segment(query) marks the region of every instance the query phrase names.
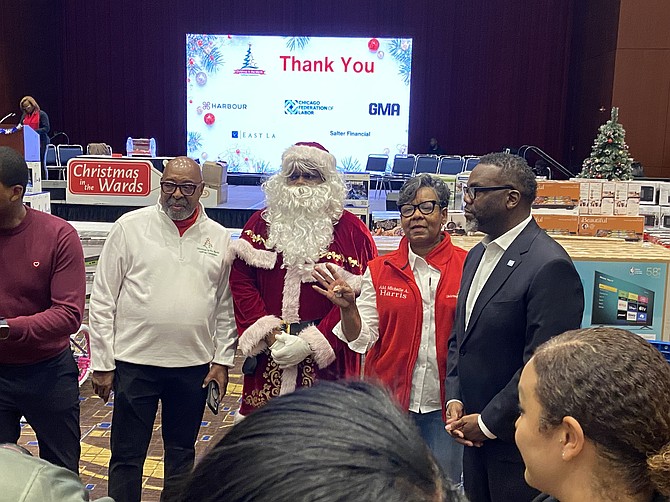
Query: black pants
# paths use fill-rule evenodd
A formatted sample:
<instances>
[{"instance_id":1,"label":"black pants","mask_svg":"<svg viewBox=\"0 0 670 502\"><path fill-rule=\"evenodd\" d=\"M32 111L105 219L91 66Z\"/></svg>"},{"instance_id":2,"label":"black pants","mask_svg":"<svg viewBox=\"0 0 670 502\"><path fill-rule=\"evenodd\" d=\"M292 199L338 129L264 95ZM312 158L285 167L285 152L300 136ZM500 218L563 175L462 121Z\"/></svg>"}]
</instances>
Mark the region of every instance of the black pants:
<instances>
[{"instance_id":1,"label":"black pants","mask_svg":"<svg viewBox=\"0 0 670 502\"><path fill-rule=\"evenodd\" d=\"M465 447L463 458L463 473L465 494L470 502L530 502L541 493L530 486L524 480L525 466L516 445L496 439L484 441L483 447Z\"/></svg>"},{"instance_id":2,"label":"black pants","mask_svg":"<svg viewBox=\"0 0 670 502\"><path fill-rule=\"evenodd\" d=\"M206 392L201 386L209 370L209 364L182 368L165 368L116 361L114 381L114 408L111 432L111 456L109 470L109 496L120 502L139 502L141 498L142 474L147 451L150 443L159 400L162 405L162 436L165 450L164 471L164 487L161 499L169 496L174 489L177 476L192 469L195 457L195 444L204 412Z\"/></svg>"},{"instance_id":3,"label":"black pants","mask_svg":"<svg viewBox=\"0 0 670 502\"><path fill-rule=\"evenodd\" d=\"M78 466L80 455L80 427L78 373L77 366L69 348L57 356L39 363L19 366L0 365L0 443L7 442L16 443L20 436L20 417L24 416L35 432L39 445L40 457L56 465L64 467L78 474Z\"/></svg>"}]
</instances>

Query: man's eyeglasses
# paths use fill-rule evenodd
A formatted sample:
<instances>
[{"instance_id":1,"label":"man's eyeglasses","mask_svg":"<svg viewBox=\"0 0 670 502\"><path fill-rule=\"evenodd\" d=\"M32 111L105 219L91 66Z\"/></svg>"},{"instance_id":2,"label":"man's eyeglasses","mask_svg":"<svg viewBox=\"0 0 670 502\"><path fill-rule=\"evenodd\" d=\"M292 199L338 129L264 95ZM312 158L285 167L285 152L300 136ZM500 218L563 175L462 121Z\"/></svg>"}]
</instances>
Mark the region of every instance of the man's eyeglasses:
<instances>
[{"instance_id":1,"label":"man's eyeglasses","mask_svg":"<svg viewBox=\"0 0 670 502\"><path fill-rule=\"evenodd\" d=\"M413 216L417 208L422 215L428 215L432 213L439 204L437 201L432 200L430 201L425 201L418 204L403 204L399 206L399 210L401 215L408 218Z\"/></svg>"},{"instance_id":2,"label":"man's eyeglasses","mask_svg":"<svg viewBox=\"0 0 670 502\"><path fill-rule=\"evenodd\" d=\"M293 182L297 181L301 178L308 182L324 181L321 175L313 173L295 171L287 177L288 180Z\"/></svg>"},{"instance_id":3,"label":"man's eyeglasses","mask_svg":"<svg viewBox=\"0 0 670 502\"><path fill-rule=\"evenodd\" d=\"M166 194L173 194L178 187L182 195L186 196L190 196L194 194L196 190L200 185L191 183L178 184L173 182L167 181L161 181L160 184L162 192Z\"/></svg>"},{"instance_id":4,"label":"man's eyeglasses","mask_svg":"<svg viewBox=\"0 0 670 502\"><path fill-rule=\"evenodd\" d=\"M468 195L471 200L475 200L479 192L483 192L503 190L508 189L514 189L514 187L510 185L505 185L501 186L466 186L464 189L464 193Z\"/></svg>"}]
</instances>

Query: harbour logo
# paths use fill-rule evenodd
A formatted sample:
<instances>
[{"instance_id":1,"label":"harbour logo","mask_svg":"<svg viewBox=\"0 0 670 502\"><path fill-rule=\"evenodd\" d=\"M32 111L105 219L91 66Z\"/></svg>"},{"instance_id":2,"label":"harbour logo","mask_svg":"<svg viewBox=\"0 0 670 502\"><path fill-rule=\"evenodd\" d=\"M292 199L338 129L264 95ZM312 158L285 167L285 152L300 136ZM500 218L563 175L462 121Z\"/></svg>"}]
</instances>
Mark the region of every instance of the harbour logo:
<instances>
[{"instance_id":1,"label":"harbour logo","mask_svg":"<svg viewBox=\"0 0 670 502\"><path fill-rule=\"evenodd\" d=\"M369 115L395 116L400 116L400 103L369 103Z\"/></svg>"},{"instance_id":2,"label":"harbour logo","mask_svg":"<svg viewBox=\"0 0 670 502\"><path fill-rule=\"evenodd\" d=\"M284 108L285 114L296 115L313 115L318 112L329 111L333 110L335 106L322 104L321 101L309 100L302 100L286 99L284 102Z\"/></svg>"},{"instance_id":3,"label":"harbour logo","mask_svg":"<svg viewBox=\"0 0 670 502\"><path fill-rule=\"evenodd\" d=\"M254 59L251 50L252 44L248 44L248 48L241 68L234 70L234 75L252 76L263 75L265 74L265 70L259 68Z\"/></svg>"}]
</instances>

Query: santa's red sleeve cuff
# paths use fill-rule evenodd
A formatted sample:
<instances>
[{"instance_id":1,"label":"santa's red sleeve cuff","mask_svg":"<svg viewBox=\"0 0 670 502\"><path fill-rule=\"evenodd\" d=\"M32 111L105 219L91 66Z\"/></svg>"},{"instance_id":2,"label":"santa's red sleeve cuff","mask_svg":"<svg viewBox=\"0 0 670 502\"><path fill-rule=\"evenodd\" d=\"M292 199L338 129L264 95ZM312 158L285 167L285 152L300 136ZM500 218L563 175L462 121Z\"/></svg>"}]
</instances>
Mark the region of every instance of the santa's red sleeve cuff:
<instances>
[{"instance_id":1,"label":"santa's red sleeve cuff","mask_svg":"<svg viewBox=\"0 0 670 502\"><path fill-rule=\"evenodd\" d=\"M270 270L274 268L277 260L277 252L255 248L252 244L241 238L232 242L229 251L230 255L228 259L239 258L248 265L257 268Z\"/></svg>"},{"instance_id":2,"label":"santa's red sleeve cuff","mask_svg":"<svg viewBox=\"0 0 670 502\"><path fill-rule=\"evenodd\" d=\"M312 352L314 360L321 370L331 364L336 358L335 354L331 346L323 334L318 329L315 325L311 325L300 332L298 336L308 343Z\"/></svg>"},{"instance_id":3,"label":"santa's red sleeve cuff","mask_svg":"<svg viewBox=\"0 0 670 502\"><path fill-rule=\"evenodd\" d=\"M282 320L277 317L272 315L268 315L260 318L245 330L243 334L239 338L238 347L244 356L255 356L264 350L267 346L265 339L266 335L271 332L274 328L280 328Z\"/></svg>"}]
</instances>

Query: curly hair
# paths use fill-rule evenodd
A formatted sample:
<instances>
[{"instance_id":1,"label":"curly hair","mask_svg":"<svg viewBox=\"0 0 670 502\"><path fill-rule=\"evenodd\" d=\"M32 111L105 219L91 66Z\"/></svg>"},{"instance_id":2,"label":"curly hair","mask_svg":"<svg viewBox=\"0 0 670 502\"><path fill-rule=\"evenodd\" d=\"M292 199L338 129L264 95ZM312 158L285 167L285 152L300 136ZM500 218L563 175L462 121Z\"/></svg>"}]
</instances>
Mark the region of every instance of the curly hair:
<instances>
[{"instance_id":1,"label":"curly hair","mask_svg":"<svg viewBox=\"0 0 670 502\"><path fill-rule=\"evenodd\" d=\"M550 340L539 347L532 359L537 376L536 395L543 409L540 425L542 432L558 425L569 415L578 421L586 437L594 443L599 456L609 472L626 483L631 493L654 489L664 495L670 495L670 365L653 346L640 337L626 330L606 327L569 331Z\"/></svg>"},{"instance_id":2,"label":"curly hair","mask_svg":"<svg viewBox=\"0 0 670 502\"><path fill-rule=\"evenodd\" d=\"M444 208L449 205L450 195L450 190L446 183L439 178L426 173L424 173L407 180L400 189L397 202L398 206L410 203L416 196L419 189L425 187L432 188L435 192L439 199L440 207Z\"/></svg>"},{"instance_id":3,"label":"curly hair","mask_svg":"<svg viewBox=\"0 0 670 502\"><path fill-rule=\"evenodd\" d=\"M484 155L480 159L479 164L486 165L493 165L500 168L504 181L509 183L515 187L520 193L523 199L530 204L535 200L537 191L537 184L535 174L529 166L525 159L519 156L503 152L495 152Z\"/></svg>"}]
</instances>

